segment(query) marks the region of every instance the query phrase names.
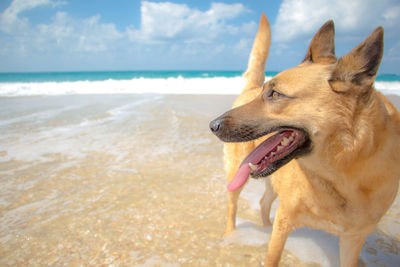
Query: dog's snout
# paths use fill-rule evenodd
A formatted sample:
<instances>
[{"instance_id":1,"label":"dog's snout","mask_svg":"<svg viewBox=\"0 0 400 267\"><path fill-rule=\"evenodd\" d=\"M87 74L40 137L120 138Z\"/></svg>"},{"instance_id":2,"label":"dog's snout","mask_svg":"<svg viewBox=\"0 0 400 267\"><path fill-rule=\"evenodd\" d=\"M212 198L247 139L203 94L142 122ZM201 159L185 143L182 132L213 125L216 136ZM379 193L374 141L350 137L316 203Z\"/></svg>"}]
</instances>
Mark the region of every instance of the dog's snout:
<instances>
[{"instance_id":1,"label":"dog's snout","mask_svg":"<svg viewBox=\"0 0 400 267\"><path fill-rule=\"evenodd\" d=\"M222 125L222 120L219 118L216 119L210 122L209 126L211 130L213 133L217 133L220 129L221 131Z\"/></svg>"}]
</instances>

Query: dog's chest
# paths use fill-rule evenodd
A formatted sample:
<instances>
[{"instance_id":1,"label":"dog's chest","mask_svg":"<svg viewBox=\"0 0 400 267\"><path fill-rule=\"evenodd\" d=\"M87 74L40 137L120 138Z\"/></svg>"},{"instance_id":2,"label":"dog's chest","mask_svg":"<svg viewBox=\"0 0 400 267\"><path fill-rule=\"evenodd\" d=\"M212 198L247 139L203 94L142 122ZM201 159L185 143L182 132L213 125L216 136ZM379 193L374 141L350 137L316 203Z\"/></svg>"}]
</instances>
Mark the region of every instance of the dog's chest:
<instances>
[{"instance_id":1,"label":"dog's chest","mask_svg":"<svg viewBox=\"0 0 400 267\"><path fill-rule=\"evenodd\" d=\"M279 175L274 175L273 184L279 196L281 204L290 214L295 214L297 226L307 226L313 228L321 229L331 233L338 234L352 228L356 227L357 221L356 217L362 215L357 211L361 211L354 207L354 203L343 195L340 191L336 189L335 185L326 180L315 177L306 176L305 173L298 169L295 164L287 164L292 166L283 167Z\"/></svg>"},{"instance_id":2,"label":"dog's chest","mask_svg":"<svg viewBox=\"0 0 400 267\"><path fill-rule=\"evenodd\" d=\"M387 194L383 197L378 197L378 195L371 194L369 197L358 187L350 183L345 187L342 186L340 192L334 184L328 181L320 179L308 179L309 183L301 194L301 200L298 198L299 212L298 221L300 225L305 225L310 227L324 230L331 233L338 234L363 228L367 225L377 223L385 211L389 206L393 199L387 195L394 195L388 190L384 190ZM389 200L383 201L384 197ZM348 191L343 191L344 187ZM396 185L394 188L397 189Z\"/></svg>"},{"instance_id":3,"label":"dog's chest","mask_svg":"<svg viewBox=\"0 0 400 267\"><path fill-rule=\"evenodd\" d=\"M351 203L336 190L330 183L322 182L317 182L309 185L309 192L304 192L305 194L303 200L299 204L299 214L298 219L299 223L314 228L322 229L335 234L342 232L352 226L348 224L353 220L349 219L355 215L351 213L352 208Z\"/></svg>"}]
</instances>

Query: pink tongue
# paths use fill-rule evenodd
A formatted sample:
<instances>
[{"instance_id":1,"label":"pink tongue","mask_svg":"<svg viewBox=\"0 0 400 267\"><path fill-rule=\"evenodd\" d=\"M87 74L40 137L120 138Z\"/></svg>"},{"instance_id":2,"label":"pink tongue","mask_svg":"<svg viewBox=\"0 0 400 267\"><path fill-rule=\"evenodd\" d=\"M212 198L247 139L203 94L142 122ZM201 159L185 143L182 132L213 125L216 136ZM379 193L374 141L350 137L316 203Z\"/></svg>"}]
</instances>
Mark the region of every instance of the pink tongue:
<instances>
[{"instance_id":1,"label":"pink tongue","mask_svg":"<svg viewBox=\"0 0 400 267\"><path fill-rule=\"evenodd\" d=\"M227 187L228 191L232 192L240 188L246 183L249 178L251 170L248 164L250 161L254 164L261 161L264 156L275 148L281 141L284 136L289 137L293 131L282 131L270 137L264 141L259 145L244 159L239 168L233 180L229 183Z\"/></svg>"},{"instance_id":2,"label":"pink tongue","mask_svg":"<svg viewBox=\"0 0 400 267\"><path fill-rule=\"evenodd\" d=\"M238 171L237 171L235 176L231 182L229 183L227 187L228 191L232 192L235 191L244 185L249 178L250 174L250 166L249 168L248 164L243 164L243 165L239 167Z\"/></svg>"}]
</instances>

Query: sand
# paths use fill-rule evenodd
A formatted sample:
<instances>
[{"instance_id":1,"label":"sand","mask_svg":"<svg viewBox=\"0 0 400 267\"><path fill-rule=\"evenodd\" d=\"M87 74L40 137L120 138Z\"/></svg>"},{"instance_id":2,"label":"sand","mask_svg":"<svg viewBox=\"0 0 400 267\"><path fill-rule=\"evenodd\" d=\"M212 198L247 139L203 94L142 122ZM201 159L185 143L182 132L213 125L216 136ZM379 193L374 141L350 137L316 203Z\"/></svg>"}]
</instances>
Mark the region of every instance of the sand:
<instances>
[{"instance_id":1,"label":"sand","mask_svg":"<svg viewBox=\"0 0 400 267\"><path fill-rule=\"evenodd\" d=\"M223 238L227 198L222 160L222 143L208 131L209 121L228 109L236 96L142 95L83 95L12 98L0 98L0 266L7 266L188 266L260 266L264 259L269 229L262 228L256 203L264 185L253 181L244 192L239 207L239 228L232 237ZM385 263L385 258L400 260L399 243L400 206L398 198L369 243L381 240L381 245L368 244L363 251L365 258L376 256L378 262ZM298 256L301 252L286 248L281 266L317 266L314 260L305 260ZM334 237L312 232L309 239L306 230L294 235L295 244L308 244L303 240L324 240L336 245ZM321 245L322 254L327 257L315 261L333 266L337 263L328 248ZM399 108L400 97L390 96Z\"/></svg>"}]
</instances>

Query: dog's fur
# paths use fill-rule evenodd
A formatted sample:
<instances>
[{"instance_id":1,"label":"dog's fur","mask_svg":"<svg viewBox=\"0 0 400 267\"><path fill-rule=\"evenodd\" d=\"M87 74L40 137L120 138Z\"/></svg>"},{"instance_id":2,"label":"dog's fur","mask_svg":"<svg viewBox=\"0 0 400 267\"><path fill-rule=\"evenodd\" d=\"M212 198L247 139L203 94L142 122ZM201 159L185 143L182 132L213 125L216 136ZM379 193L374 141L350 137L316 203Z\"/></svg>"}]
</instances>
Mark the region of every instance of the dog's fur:
<instances>
[{"instance_id":1,"label":"dog's fur","mask_svg":"<svg viewBox=\"0 0 400 267\"><path fill-rule=\"evenodd\" d=\"M265 266L277 266L287 238L291 231L297 227L306 226L320 229L338 235L340 239L340 256L341 266L356 266L361 249L367 235L371 233L390 206L396 196L400 174L400 115L394 106L381 94L375 90L373 84L383 53L383 30L380 26L374 31L359 45L346 55L339 59L335 57L334 38L334 26L332 21L327 22L316 34L311 42L304 61L298 66L280 73L264 85L265 65L270 43L270 30L267 18L262 14L259 28L250 57L248 69L245 75L247 83L242 93L232 107L236 107L217 119L225 121L215 134L222 139L238 142L224 144L225 163L228 181L232 180L241 162L261 141L256 133L268 133L275 127L288 126L304 129L308 134L311 141L311 152L291 161L267 178L265 194L260 202L264 225L270 224L269 213L272 202L279 195L280 203L274 222L265 262ZM226 235L235 230L235 219L238 199L241 189L229 193L228 212ZM274 99L267 97L272 90L280 93L278 98ZM243 127L252 130L245 133L239 132ZM241 141L256 139L249 142Z\"/></svg>"}]
</instances>

